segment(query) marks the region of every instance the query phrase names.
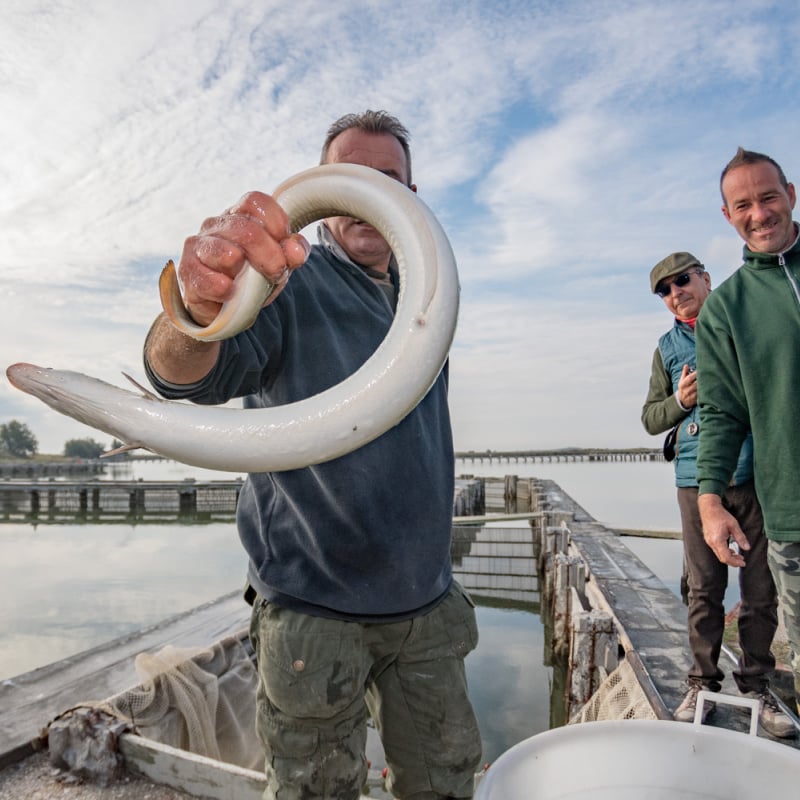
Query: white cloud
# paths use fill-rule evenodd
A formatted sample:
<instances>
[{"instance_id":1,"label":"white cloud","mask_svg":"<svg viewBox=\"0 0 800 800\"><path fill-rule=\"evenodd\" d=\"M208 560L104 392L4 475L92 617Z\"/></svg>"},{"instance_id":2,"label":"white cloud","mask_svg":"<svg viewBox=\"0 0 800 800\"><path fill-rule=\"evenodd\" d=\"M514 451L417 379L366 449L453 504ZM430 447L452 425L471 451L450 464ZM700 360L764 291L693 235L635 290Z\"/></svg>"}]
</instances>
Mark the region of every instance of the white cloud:
<instances>
[{"instance_id":1,"label":"white cloud","mask_svg":"<svg viewBox=\"0 0 800 800\"><path fill-rule=\"evenodd\" d=\"M649 267L670 251L689 249L705 261L717 283L737 265L742 245L720 215L716 182L722 166L740 144L774 154L790 177L800 174L794 139L798 10L779 2L627 2L604 4L583 0L465 4L449 0L392 4L362 0L249 3L239 0L135 3L8 1L0 34L0 230L0 364L23 360L86 371L117 383L121 368L139 374L141 342L157 309L156 273L207 216L218 213L251 188L266 190L316 161L326 126L341 113L371 107L389 108L410 127L419 192L446 223L459 259L465 300L453 360L453 403L458 445L639 443L643 435L638 420L655 339L669 320L646 290ZM72 426L1 381L0 418L25 417L46 450L60 450Z\"/></svg>"}]
</instances>

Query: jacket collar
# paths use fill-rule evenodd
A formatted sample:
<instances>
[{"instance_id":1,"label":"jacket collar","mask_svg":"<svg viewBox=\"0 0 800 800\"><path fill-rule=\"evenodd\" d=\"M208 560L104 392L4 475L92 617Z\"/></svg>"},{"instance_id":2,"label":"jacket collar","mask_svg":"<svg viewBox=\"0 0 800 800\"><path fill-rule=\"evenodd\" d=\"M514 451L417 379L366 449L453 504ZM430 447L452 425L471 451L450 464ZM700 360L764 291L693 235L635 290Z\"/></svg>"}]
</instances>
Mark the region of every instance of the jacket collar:
<instances>
[{"instance_id":1,"label":"jacket collar","mask_svg":"<svg viewBox=\"0 0 800 800\"><path fill-rule=\"evenodd\" d=\"M747 265L757 269L763 269L776 267L781 265L785 256L791 254L793 255L800 254L800 227L797 222L794 222L796 236L793 244L782 253L764 253L751 251L746 245L743 249L743 253L744 261Z\"/></svg>"}]
</instances>

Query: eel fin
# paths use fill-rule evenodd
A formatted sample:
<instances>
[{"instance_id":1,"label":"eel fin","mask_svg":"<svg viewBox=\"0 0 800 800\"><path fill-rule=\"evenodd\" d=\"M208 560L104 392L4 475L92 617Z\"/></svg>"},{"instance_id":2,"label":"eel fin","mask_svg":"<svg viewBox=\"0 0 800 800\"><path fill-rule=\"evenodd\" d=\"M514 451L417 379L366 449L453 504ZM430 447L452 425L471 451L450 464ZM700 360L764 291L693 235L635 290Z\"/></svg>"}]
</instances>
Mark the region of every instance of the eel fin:
<instances>
[{"instance_id":1,"label":"eel fin","mask_svg":"<svg viewBox=\"0 0 800 800\"><path fill-rule=\"evenodd\" d=\"M122 372L122 375L132 384L141 391L144 396L155 401L163 402L162 398L159 397L150 390L142 385L128 373Z\"/></svg>"},{"instance_id":2,"label":"eel fin","mask_svg":"<svg viewBox=\"0 0 800 800\"><path fill-rule=\"evenodd\" d=\"M104 458L139 449L144 449L150 451L143 443L134 442L133 443L125 444L101 454L99 458Z\"/></svg>"}]
</instances>

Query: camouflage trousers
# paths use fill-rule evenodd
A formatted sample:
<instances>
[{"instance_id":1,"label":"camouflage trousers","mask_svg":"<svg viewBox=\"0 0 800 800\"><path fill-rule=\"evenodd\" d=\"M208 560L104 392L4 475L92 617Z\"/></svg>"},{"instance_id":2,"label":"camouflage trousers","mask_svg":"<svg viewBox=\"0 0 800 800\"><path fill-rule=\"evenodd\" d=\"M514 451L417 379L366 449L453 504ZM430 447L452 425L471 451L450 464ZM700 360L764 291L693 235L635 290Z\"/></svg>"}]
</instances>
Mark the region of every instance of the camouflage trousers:
<instances>
[{"instance_id":1,"label":"camouflage trousers","mask_svg":"<svg viewBox=\"0 0 800 800\"><path fill-rule=\"evenodd\" d=\"M791 667L793 673L796 699L800 711L800 542L782 542L770 540L768 544L768 561L776 586L786 628L789 644L792 650Z\"/></svg>"},{"instance_id":2,"label":"camouflage trousers","mask_svg":"<svg viewBox=\"0 0 800 800\"><path fill-rule=\"evenodd\" d=\"M404 622L371 624L308 616L259 599L254 603L250 633L258 661L257 730L265 748L267 784L263 800L308 800L312 798L358 800L367 776L366 744L368 715L372 717L381 738L389 771L387 785L394 796L406 800L438 800L442 798L472 798L474 775L480 765L481 739L467 691L464 658L476 645L478 636L473 601L456 582L447 597L427 614Z\"/></svg>"}]
</instances>

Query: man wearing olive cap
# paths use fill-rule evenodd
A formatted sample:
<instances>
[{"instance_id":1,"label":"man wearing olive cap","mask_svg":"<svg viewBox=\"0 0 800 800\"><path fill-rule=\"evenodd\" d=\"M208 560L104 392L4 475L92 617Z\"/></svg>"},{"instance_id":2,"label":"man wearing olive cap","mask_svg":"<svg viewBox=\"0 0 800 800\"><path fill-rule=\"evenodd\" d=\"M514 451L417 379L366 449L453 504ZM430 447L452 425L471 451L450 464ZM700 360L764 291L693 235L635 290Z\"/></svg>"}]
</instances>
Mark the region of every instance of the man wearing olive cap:
<instances>
[{"instance_id":1,"label":"man wearing olive cap","mask_svg":"<svg viewBox=\"0 0 800 800\"><path fill-rule=\"evenodd\" d=\"M655 435L677 427L674 466L684 545L684 563L688 578L688 636L693 661L687 677L688 690L673 716L678 721L693 722L699 690L720 691L723 674L718 665L725 623L724 599L729 571L704 541L697 500L698 488L696 461L700 429L697 402L697 381L694 328L698 314L711 290L711 280L702 263L689 252L676 252L657 263L650 273L650 290L661 297L674 319L672 328L661 336L653 357L649 391L641 416L646 431ZM743 442L731 485L725 491L724 502L737 519L751 545L746 565L740 573L741 608L739 618L739 642L742 655L732 675L741 693L759 692L767 683L776 663L770 649L777 624L776 592L767 561L767 547L762 518L753 483L752 442L749 437ZM791 735L795 728L783 712L773 709L761 712L762 726L777 736ZM704 720L714 705L704 705Z\"/></svg>"}]
</instances>

